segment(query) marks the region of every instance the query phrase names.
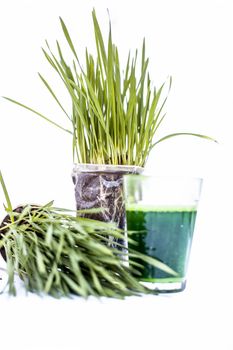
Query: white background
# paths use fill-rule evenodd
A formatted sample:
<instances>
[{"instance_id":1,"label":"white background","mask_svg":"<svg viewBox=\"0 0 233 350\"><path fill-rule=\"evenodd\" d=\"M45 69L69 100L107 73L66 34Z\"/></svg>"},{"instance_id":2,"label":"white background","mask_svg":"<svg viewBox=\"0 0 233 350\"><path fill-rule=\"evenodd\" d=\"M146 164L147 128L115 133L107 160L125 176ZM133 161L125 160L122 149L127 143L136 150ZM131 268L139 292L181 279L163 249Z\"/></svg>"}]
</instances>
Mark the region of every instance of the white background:
<instances>
[{"instance_id":1,"label":"white background","mask_svg":"<svg viewBox=\"0 0 233 350\"><path fill-rule=\"evenodd\" d=\"M64 103L69 107L69 101L62 88L43 56L41 50L46 38L53 47L56 39L63 42L58 16L64 18L82 58L86 46L93 52L94 47L91 11L94 5L101 26L106 34L108 29L108 7L112 23L113 38L120 50L120 56L124 62L129 49L141 48L142 39L146 38L152 80L158 87L170 74L174 79L167 106L167 116L158 136L173 132L188 131L206 134L218 140L218 144L190 137L175 138L160 144L152 151L147 166L148 172L155 174L186 175L203 177L204 184L197 221L189 272L189 283L186 291L180 295L168 297L133 298L124 302L104 300L100 303L92 299L86 303L81 300L67 301L40 300L35 297L12 299L0 295L0 320L1 342L7 345L6 349L71 349L111 349L120 348L139 349L167 349L171 346L176 349L233 349L233 342L229 335L232 311L232 242L233 148L232 132L233 54L233 12L231 0L188 0L120 1L42 0L0 0L0 96L7 96L20 101L40 111L65 126L66 121L36 75L39 70L57 90ZM0 98L0 168L4 176L14 205L30 202L43 203L54 199L56 205L74 208L73 186L71 180L72 161L71 138L31 113ZM3 195L0 190L0 217L3 217Z\"/></svg>"}]
</instances>

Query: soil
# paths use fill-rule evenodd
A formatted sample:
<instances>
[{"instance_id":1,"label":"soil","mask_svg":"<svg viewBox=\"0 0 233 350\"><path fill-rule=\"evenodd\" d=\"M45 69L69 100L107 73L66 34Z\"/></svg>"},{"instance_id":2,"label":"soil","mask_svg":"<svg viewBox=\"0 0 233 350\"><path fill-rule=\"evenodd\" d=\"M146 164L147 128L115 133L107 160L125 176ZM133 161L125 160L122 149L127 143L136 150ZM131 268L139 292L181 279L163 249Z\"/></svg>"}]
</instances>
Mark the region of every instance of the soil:
<instances>
[{"instance_id":1,"label":"soil","mask_svg":"<svg viewBox=\"0 0 233 350\"><path fill-rule=\"evenodd\" d=\"M79 209L101 208L104 212L93 214L84 215L95 219L100 220L106 222L116 222L119 228L124 228L124 213L123 192L123 174L115 174L107 173L103 174L85 173L81 173L73 180L75 184L75 190L76 208Z\"/></svg>"},{"instance_id":2,"label":"soil","mask_svg":"<svg viewBox=\"0 0 233 350\"><path fill-rule=\"evenodd\" d=\"M123 175L126 173L120 172L116 173L106 172L87 172L83 173L76 173L73 177L75 188L76 210L84 209L99 208L103 209L100 213L86 214L82 214L82 216L106 222L113 222L117 224L117 227L123 230L125 229L125 207L123 197ZM120 241L117 242L126 246L126 242Z\"/></svg>"}]
</instances>

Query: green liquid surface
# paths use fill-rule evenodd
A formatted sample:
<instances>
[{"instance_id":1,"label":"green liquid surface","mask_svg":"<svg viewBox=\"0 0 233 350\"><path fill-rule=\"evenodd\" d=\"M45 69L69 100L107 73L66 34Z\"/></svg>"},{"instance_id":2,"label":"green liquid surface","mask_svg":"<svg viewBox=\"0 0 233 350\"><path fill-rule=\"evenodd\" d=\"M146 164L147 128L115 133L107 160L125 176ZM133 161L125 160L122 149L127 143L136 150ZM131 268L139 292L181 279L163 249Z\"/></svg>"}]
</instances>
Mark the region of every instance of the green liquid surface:
<instances>
[{"instance_id":1,"label":"green liquid surface","mask_svg":"<svg viewBox=\"0 0 233 350\"><path fill-rule=\"evenodd\" d=\"M174 277L167 273L144 262L142 273L141 280L146 281L165 283L170 282L179 282L185 279L188 262L191 246L196 215L196 209L192 207L162 207L158 208L148 207L145 208L141 207L133 206L127 208L127 227L128 231L134 231L130 236L133 240L137 242L137 245L129 245L129 248L135 249L145 254L155 258L169 266L178 273L178 276Z\"/></svg>"}]
</instances>

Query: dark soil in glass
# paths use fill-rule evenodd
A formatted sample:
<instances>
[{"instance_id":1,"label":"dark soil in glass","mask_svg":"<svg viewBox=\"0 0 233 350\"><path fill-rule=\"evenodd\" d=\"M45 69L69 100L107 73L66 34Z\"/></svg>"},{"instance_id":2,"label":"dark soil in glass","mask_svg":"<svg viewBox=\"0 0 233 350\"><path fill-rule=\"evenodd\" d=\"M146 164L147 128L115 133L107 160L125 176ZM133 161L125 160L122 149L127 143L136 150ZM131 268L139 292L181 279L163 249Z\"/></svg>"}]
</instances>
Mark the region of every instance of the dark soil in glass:
<instances>
[{"instance_id":1,"label":"dark soil in glass","mask_svg":"<svg viewBox=\"0 0 233 350\"><path fill-rule=\"evenodd\" d=\"M112 222L116 223L117 227L125 231L126 221L126 217L124 200L123 195L123 176L127 174L141 172L143 169L139 167L129 166L119 166L100 166L100 170L91 170L98 167L98 165L87 165L86 166L89 171L85 171L85 165L82 166L77 165L77 166L73 173L72 177L75 188L76 209L81 210L97 208L101 208L101 213L81 214L82 216L106 222ZM127 247L127 237L123 240L117 240L117 243ZM106 168L106 171L102 169Z\"/></svg>"}]
</instances>

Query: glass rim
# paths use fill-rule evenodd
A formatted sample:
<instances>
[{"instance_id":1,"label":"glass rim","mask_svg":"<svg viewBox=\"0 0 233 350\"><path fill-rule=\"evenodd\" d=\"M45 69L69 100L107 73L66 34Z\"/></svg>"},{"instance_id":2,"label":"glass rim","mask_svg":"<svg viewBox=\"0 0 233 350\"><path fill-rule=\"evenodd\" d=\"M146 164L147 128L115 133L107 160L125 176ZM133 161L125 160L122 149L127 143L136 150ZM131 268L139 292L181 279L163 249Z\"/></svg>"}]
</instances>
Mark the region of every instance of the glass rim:
<instances>
[{"instance_id":1,"label":"glass rim","mask_svg":"<svg viewBox=\"0 0 233 350\"><path fill-rule=\"evenodd\" d=\"M94 172L92 171L101 172L117 172L121 171L124 172L130 171L133 173L142 173L144 170L144 168L140 166L132 165L124 165L106 164L102 164L82 163L74 163L73 166L73 172Z\"/></svg>"}]
</instances>

